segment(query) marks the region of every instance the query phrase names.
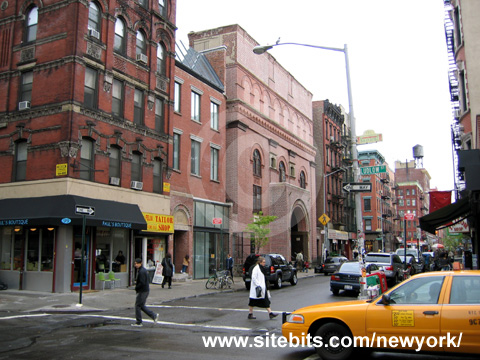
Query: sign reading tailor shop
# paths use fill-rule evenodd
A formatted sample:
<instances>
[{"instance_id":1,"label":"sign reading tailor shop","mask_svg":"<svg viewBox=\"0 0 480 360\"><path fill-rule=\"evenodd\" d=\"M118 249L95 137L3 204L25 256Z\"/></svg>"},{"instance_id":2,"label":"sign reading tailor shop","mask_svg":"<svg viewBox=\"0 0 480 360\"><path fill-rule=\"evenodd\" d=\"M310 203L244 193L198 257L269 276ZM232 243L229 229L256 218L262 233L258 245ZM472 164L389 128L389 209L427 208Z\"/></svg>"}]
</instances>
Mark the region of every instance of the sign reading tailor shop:
<instances>
[{"instance_id":1,"label":"sign reading tailor shop","mask_svg":"<svg viewBox=\"0 0 480 360\"><path fill-rule=\"evenodd\" d=\"M174 217L169 215L165 215L149 213L143 213L145 219L147 223L147 228L146 232L174 233Z\"/></svg>"}]
</instances>

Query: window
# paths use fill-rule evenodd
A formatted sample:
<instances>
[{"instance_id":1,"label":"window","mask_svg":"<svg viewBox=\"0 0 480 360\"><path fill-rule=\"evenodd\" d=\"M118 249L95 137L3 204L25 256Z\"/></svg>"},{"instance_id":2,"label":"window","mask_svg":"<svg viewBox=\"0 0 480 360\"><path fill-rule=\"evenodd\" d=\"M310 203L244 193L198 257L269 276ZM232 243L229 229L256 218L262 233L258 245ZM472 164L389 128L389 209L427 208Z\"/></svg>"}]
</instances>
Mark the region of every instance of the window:
<instances>
[{"instance_id":1,"label":"window","mask_svg":"<svg viewBox=\"0 0 480 360\"><path fill-rule=\"evenodd\" d=\"M138 1L141 6L145 8L148 8L148 0L140 0Z\"/></svg>"},{"instance_id":2,"label":"window","mask_svg":"<svg viewBox=\"0 0 480 360\"><path fill-rule=\"evenodd\" d=\"M406 189L406 195L409 196L410 194L410 189Z\"/></svg>"},{"instance_id":3,"label":"window","mask_svg":"<svg viewBox=\"0 0 480 360\"><path fill-rule=\"evenodd\" d=\"M28 71L30 72L23 73L21 79L21 90L20 101L27 101L31 102L32 91L33 83L33 71Z\"/></svg>"},{"instance_id":4,"label":"window","mask_svg":"<svg viewBox=\"0 0 480 360\"><path fill-rule=\"evenodd\" d=\"M201 98L199 94L193 91L191 93L191 119L195 121L200 122L200 98Z\"/></svg>"},{"instance_id":5,"label":"window","mask_svg":"<svg viewBox=\"0 0 480 360\"><path fill-rule=\"evenodd\" d=\"M115 31L114 46L114 50L119 53L121 54L125 54L125 33L126 35L125 28L125 24L123 20L119 18L117 18L115 24Z\"/></svg>"},{"instance_id":6,"label":"window","mask_svg":"<svg viewBox=\"0 0 480 360\"><path fill-rule=\"evenodd\" d=\"M295 164L291 163L290 164L290 176L294 178L295 178L296 174L295 169Z\"/></svg>"},{"instance_id":7,"label":"window","mask_svg":"<svg viewBox=\"0 0 480 360\"><path fill-rule=\"evenodd\" d=\"M142 180L142 154L140 153L133 153L132 155L131 176L131 180L141 182Z\"/></svg>"},{"instance_id":8,"label":"window","mask_svg":"<svg viewBox=\"0 0 480 360\"><path fill-rule=\"evenodd\" d=\"M78 169L80 174L80 178L84 180L93 181L94 179L94 142L89 139L82 139L81 151L80 160L80 166Z\"/></svg>"},{"instance_id":9,"label":"window","mask_svg":"<svg viewBox=\"0 0 480 360\"><path fill-rule=\"evenodd\" d=\"M163 186L162 165L162 160L160 159L155 159L153 163L154 164L153 171L153 192L156 193L162 194L163 192Z\"/></svg>"},{"instance_id":10,"label":"window","mask_svg":"<svg viewBox=\"0 0 480 360\"><path fill-rule=\"evenodd\" d=\"M27 151L27 142L25 141L20 141L15 144L15 181L24 181L26 178L26 173Z\"/></svg>"},{"instance_id":11,"label":"window","mask_svg":"<svg viewBox=\"0 0 480 360\"><path fill-rule=\"evenodd\" d=\"M416 206L416 200L414 199L412 199L412 206Z\"/></svg>"},{"instance_id":12,"label":"window","mask_svg":"<svg viewBox=\"0 0 480 360\"><path fill-rule=\"evenodd\" d=\"M178 113L181 113L181 85L179 82L175 82L174 89L174 111Z\"/></svg>"},{"instance_id":13,"label":"window","mask_svg":"<svg viewBox=\"0 0 480 360\"><path fill-rule=\"evenodd\" d=\"M198 141L192 139L191 142L191 174L195 175L200 176L200 147L201 143Z\"/></svg>"},{"instance_id":14,"label":"window","mask_svg":"<svg viewBox=\"0 0 480 360\"><path fill-rule=\"evenodd\" d=\"M143 124L144 114L144 106L143 91L139 90L140 89L135 89L134 98L134 123L138 125L142 125Z\"/></svg>"},{"instance_id":15,"label":"window","mask_svg":"<svg viewBox=\"0 0 480 360\"><path fill-rule=\"evenodd\" d=\"M84 105L89 108L96 109L97 105L97 71L91 68L87 67L86 66L85 73L84 98Z\"/></svg>"},{"instance_id":16,"label":"window","mask_svg":"<svg viewBox=\"0 0 480 360\"><path fill-rule=\"evenodd\" d=\"M285 182L286 180L286 170L285 165L282 160L279 164L279 181L281 182Z\"/></svg>"},{"instance_id":17,"label":"window","mask_svg":"<svg viewBox=\"0 0 480 360\"><path fill-rule=\"evenodd\" d=\"M399 199L398 204L398 205L403 207L404 205L404 200L403 199Z\"/></svg>"},{"instance_id":18,"label":"window","mask_svg":"<svg viewBox=\"0 0 480 360\"><path fill-rule=\"evenodd\" d=\"M253 154L253 173L256 177L257 176L261 177L261 161L260 152L256 149Z\"/></svg>"},{"instance_id":19,"label":"window","mask_svg":"<svg viewBox=\"0 0 480 360\"><path fill-rule=\"evenodd\" d=\"M174 132L173 137L173 165L172 163L173 169L179 170L180 168L180 144L181 134L179 133Z\"/></svg>"},{"instance_id":20,"label":"window","mask_svg":"<svg viewBox=\"0 0 480 360\"><path fill-rule=\"evenodd\" d=\"M210 179L214 181L218 181L219 179L218 174L219 176L219 149L217 146L211 145L211 167L210 165L211 171L211 177Z\"/></svg>"},{"instance_id":21,"label":"window","mask_svg":"<svg viewBox=\"0 0 480 360\"><path fill-rule=\"evenodd\" d=\"M100 32L101 27L101 23L100 10L97 4L93 1L91 1L89 6L88 25L88 29L92 29L97 31Z\"/></svg>"},{"instance_id":22,"label":"window","mask_svg":"<svg viewBox=\"0 0 480 360\"><path fill-rule=\"evenodd\" d=\"M300 187L304 189L306 189L306 176L304 171L301 171L300 176Z\"/></svg>"},{"instance_id":23,"label":"window","mask_svg":"<svg viewBox=\"0 0 480 360\"><path fill-rule=\"evenodd\" d=\"M155 103L155 130L159 132L164 133L164 102L161 98L156 98Z\"/></svg>"},{"instance_id":24,"label":"window","mask_svg":"<svg viewBox=\"0 0 480 360\"><path fill-rule=\"evenodd\" d=\"M27 236L27 256L26 271L53 271L54 238L54 230L50 231L46 229L29 229Z\"/></svg>"},{"instance_id":25,"label":"window","mask_svg":"<svg viewBox=\"0 0 480 360\"><path fill-rule=\"evenodd\" d=\"M262 209L262 203L261 205L262 196L261 187L259 186L253 185L253 212L256 213L260 212Z\"/></svg>"},{"instance_id":26,"label":"window","mask_svg":"<svg viewBox=\"0 0 480 360\"><path fill-rule=\"evenodd\" d=\"M139 30L138 32L137 30L136 41L136 55L142 54L146 55L146 45L145 36L143 32Z\"/></svg>"},{"instance_id":27,"label":"window","mask_svg":"<svg viewBox=\"0 0 480 360\"><path fill-rule=\"evenodd\" d=\"M371 198L364 198L364 211L371 211Z\"/></svg>"},{"instance_id":28,"label":"window","mask_svg":"<svg viewBox=\"0 0 480 360\"><path fill-rule=\"evenodd\" d=\"M36 7L32 7L28 13L26 27L26 41L29 42L35 41L37 36L38 14L38 8Z\"/></svg>"},{"instance_id":29,"label":"window","mask_svg":"<svg viewBox=\"0 0 480 360\"><path fill-rule=\"evenodd\" d=\"M166 58L165 54L166 54L165 48L162 44L158 44L157 51L157 72L163 75L167 74L166 73Z\"/></svg>"},{"instance_id":30,"label":"window","mask_svg":"<svg viewBox=\"0 0 480 360\"><path fill-rule=\"evenodd\" d=\"M365 230L367 231L371 231L372 229L372 220L370 219L365 219Z\"/></svg>"},{"instance_id":31,"label":"window","mask_svg":"<svg viewBox=\"0 0 480 360\"><path fill-rule=\"evenodd\" d=\"M412 189L411 194L414 195L415 195L415 189Z\"/></svg>"},{"instance_id":32,"label":"window","mask_svg":"<svg viewBox=\"0 0 480 360\"><path fill-rule=\"evenodd\" d=\"M119 117L123 117L124 102L124 98L123 83L120 81L116 79L113 80L112 93L112 112L113 116Z\"/></svg>"},{"instance_id":33,"label":"window","mask_svg":"<svg viewBox=\"0 0 480 360\"><path fill-rule=\"evenodd\" d=\"M165 17L166 15L166 5L167 5L165 0L159 0L159 11L161 15Z\"/></svg>"},{"instance_id":34,"label":"window","mask_svg":"<svg viewBox=\"0 0 480 360\"><path fill-rule=\"evenodd\" d=\"M110 149L109 166L109 177L119 178L120 180L121 176L121 149L117 147L111 147Z\"/></svg>"},{"instance_id":35,"label":"window","mask_svg":"<svg viewBox=\"0 0 480 360\"><path fill-rule=\"evenodd\" d=\"M210 106L211 114L210 112L211 122L211 128L218 131L219 129L219 106L217 103L213 102L211 102Z\"/></svg>"}]
</instances>

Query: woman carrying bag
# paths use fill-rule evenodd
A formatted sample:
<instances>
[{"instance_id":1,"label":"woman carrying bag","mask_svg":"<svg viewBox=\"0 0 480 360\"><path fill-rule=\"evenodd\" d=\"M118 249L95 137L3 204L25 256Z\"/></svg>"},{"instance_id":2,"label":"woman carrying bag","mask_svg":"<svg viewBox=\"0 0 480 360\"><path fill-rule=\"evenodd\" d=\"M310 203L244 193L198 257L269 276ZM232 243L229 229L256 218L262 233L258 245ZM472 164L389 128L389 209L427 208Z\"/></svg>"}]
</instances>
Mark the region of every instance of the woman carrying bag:
<instances>
[{"instance_id":1,"label":"woman carrying bag","mask_svg":"<svg viewBox=\"0 0 480 360\"><path fill-rule=\"evenodd\" d=\"M264 257L259 257L256 264L253 269L251 273L251 284L249 298L249 310L248 319L257 319L253 315L253 308L255 307L266 308L269 314L269 318L272 319L278 316L278 314L272 312L270 306L269 292L267 287L267 283L264 272L265 262L266 262Z\"/></svg>"}]
</instances>

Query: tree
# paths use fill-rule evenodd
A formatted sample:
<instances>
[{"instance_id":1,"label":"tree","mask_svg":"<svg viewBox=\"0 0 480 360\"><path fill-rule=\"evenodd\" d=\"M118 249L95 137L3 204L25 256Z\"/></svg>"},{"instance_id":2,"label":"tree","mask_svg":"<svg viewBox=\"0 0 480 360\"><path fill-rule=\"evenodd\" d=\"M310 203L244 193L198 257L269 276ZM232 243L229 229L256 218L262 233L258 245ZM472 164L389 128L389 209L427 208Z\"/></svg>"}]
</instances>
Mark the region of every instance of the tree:
<instances>
[{"instance_id":1,"label":"tree","mask_svg":"<svg viewBox=\"0 0 480 360\"><path fill-rule=\"evenodd\" d=\"M267 244L269 240L268 235L270 232L269 224L278 218L275 216L265 216L261 211L258 213L254 213L251 223L247 224L246 230L252 232L252 238L254 245L254 252L257 253L261 248Z\"/></svg>"}]
</instances>

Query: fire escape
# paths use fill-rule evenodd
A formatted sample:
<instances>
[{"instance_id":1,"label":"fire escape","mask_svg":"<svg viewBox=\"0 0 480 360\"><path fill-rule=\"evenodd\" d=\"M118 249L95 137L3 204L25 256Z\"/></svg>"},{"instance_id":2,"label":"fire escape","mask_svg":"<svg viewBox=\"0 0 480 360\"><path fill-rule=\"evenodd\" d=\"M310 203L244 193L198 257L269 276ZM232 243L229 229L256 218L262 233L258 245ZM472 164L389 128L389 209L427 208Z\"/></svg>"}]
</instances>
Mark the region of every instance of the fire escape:
<instances>
[{"instance_id":1,"label":"fire escape","mask_svg":"<svg viewBox=\"0 0 480 360\"><path fill-rule=\"evenodd\" d=\"M465 188L465 182L464 173L459 171L458 166L458 155L457 151L461 150L461 126L459 120L460 113L459 94L459 82L457 76L457 68L455 50L455 42L454 38L455 30L455 25L452 19L452 6L450 0L444 0L444 10L445 14L444 19L449 68L449 85L451 97L451 101L453 116L453 122L451 126L452 142L452 151L454 171L455 176L454 180L457 200L459 196L459 192Z\"/></svg>"}]
</instances>

